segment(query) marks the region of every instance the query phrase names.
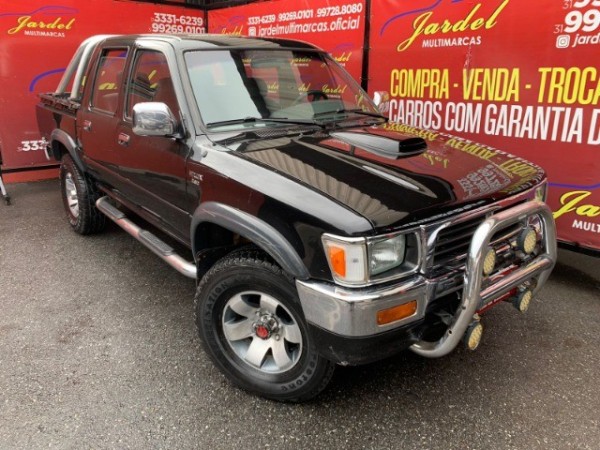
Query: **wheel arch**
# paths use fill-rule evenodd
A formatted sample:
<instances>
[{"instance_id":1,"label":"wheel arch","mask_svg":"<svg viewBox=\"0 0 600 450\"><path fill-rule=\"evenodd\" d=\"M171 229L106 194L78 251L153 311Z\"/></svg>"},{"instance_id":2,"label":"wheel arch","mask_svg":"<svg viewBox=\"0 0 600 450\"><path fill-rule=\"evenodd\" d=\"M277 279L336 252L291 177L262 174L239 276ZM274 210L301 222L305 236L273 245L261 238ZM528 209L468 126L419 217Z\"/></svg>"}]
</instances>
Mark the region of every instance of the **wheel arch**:
<instances>
[{"instance_id":1,"label":"wheel arch","mask_svg":"<svg viewBox=\"0 0 600 450\"><path fill-rule=\"evenodd\" d=\"M298 279L309 279L309 273L304 263L290 242L276 229L266 222L248 213L218 202L205 202L200 205L193 214L191 226L191 243L194 257L201 251L214 246L221 246L227 241L231 243L232 239L225 237L216 240L207 245L208 238L216 232L230 233L230 237L236 234L249 241L268 254L288 273Z\"/></svg>"},{"instance_id":2,"label":"wheel arch","mask_svg":"<svg viewBox=\"0 0 600 450\"><path fill-rule=\"evenodd\" d=\"M51 148L52 156L58 161L62 160L62 155L65 151L69 153L74 162L82 173L86 172L85 168L78 153L76 151L78 147L74 139L66 132L60 129L54 129L51 134Z\"/></svg>"}]
</instances>

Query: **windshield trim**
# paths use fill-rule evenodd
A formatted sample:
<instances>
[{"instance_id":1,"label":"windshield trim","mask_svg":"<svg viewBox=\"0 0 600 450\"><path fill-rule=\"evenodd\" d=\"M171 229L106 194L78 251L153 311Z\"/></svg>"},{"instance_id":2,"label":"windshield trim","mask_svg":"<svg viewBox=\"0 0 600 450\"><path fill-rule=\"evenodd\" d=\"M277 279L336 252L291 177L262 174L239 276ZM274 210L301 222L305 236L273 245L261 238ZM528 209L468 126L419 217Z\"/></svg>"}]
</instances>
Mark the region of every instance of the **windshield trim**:
<instances>
[{"instance_id":1,"label":"windshield trim","mask_svg":"<svg viewBox=\"0 0 600 450\"><path fill-rule=\"evenodd\" d=\"M298 125L322 126L314 120L306 119L307 120L302 119L278 118L268 118L249 116L248 117L212 122L206 124L206 128L210 129L216 126L218 127L230 125L245 124L257 124L262 123L267 124ZM259 128L258 126L253 128Z\"/></svg>"}]
</instances>

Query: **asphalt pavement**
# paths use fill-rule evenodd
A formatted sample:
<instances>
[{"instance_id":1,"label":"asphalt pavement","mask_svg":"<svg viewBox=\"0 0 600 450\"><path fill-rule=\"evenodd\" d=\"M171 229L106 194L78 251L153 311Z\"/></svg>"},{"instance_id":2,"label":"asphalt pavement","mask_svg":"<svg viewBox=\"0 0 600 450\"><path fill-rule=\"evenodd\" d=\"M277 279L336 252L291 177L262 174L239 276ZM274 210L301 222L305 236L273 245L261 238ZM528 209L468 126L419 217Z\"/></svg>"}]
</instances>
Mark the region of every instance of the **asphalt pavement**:
<instances>
[{"instance_id":1,"label":"asphalt pavement","mask_svg":"<svg viewBox=\"0 0 600 450\"><path fill-rule=\"evenodd\" d=\"M319 449L600 449L600 259L560 250L559 261L549 281L523 316L507 304L492 309L484 318L485 334L478 352L459 349L445 358L429 361L408 352L371 365L338 369L328 389L313 402L301 405L280 404L252 396L231 386L202 352L193 319L194 282L177 273L114 225L101 235L83 238L70 230L61 203L57 180L8 186L14 205L0 204L0 449L231 449L236 448Z\"/></svg>"}]
</instances>

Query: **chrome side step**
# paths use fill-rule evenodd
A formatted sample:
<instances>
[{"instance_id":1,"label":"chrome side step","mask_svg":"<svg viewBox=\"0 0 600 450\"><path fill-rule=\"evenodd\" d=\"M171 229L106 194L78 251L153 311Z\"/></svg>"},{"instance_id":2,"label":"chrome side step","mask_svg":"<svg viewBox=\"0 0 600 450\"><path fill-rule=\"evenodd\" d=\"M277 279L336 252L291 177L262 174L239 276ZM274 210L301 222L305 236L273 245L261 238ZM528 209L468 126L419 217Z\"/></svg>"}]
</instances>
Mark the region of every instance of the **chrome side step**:
<instances>
[{"instance_id":1,"label":"chrome side step","mask_svg":"<svg viewBox=\"0 0 600 450\"><path fill-rule=\"evenodd\" d=\"M96 207L110 219L154 253L180 273L189 278L196 279L197 275L196 266L193 262L189 262L177 254L174 249L155 235L150 232L139 227L127 218L123 212L119 210L110 203L108 197L104 196L96 201Z\"/></svg>"}]
</instances>

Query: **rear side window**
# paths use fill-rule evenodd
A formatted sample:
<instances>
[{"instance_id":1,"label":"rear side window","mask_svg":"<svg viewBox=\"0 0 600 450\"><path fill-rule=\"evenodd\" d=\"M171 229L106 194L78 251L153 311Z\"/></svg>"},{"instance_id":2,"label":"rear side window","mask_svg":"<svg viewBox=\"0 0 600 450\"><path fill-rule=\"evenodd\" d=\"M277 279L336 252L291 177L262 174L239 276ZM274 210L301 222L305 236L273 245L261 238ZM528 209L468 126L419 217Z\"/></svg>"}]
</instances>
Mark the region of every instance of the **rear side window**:
<instances>
[{"instance_id":1,"label":"rear side window","mask_svg":"<svg viewBox=\"0 0 600 450\"><path fill-rule=\"evenodd\" d=\"M162 52L147 50L141 50L136 56L127 91L126 117L132 117L133 109L134 105L141 102L161 102L166 104L171 110L173 114L177 117L179 109L166 57Z\"/></svg>"},{"instance_id":2,"label":"rear side window","mask_svg":"<svg viewBox=\"0 0 600 450\"><path fill-rule=\"evenodd\" d=\"M114 114L118 108L120 87L123 80L123 72L127 57L127 49L105 49L102 52L95 78L91 101L91 107Z\"/></svg>"}]
</instances>

